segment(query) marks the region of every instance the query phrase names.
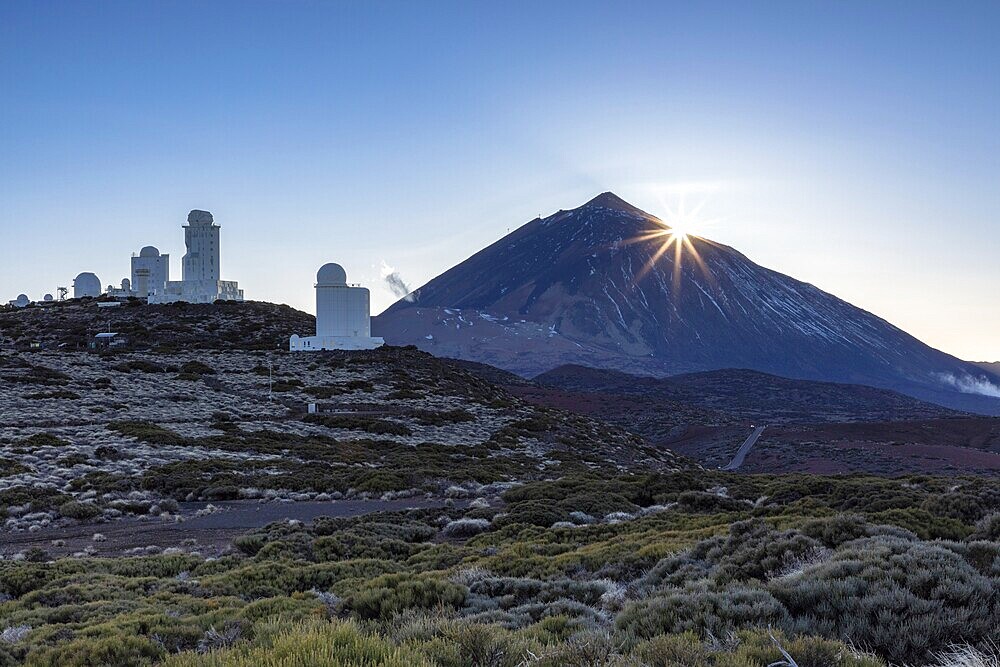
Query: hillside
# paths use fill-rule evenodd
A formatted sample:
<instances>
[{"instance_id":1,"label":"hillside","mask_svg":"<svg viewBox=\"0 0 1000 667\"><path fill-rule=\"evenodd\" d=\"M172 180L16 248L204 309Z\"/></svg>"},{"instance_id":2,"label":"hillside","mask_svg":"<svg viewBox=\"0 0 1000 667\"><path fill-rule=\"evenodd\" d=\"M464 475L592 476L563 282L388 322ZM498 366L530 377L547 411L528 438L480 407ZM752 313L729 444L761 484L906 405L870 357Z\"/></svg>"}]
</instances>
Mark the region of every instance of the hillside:
<instances>
[{"instance_id":1,"label":"hillside","mask_svg":"<svg viewBox=\"0 0 1000 667\"><path fill-rule=\"evenodd\" d=\"M941 475L970 474L1000 475L1000 419L953 411L886 390L862 386L792 380L746 370L726 370L659 378L633 376L617 372L566 365L537 377L531 386L510 386L509 391L537 405L563 408L627 427L651 442L692 458L711 469L729 463L737 446L747 437L749 423L767 426L740 469L747 472L768 473L804 472L828 474L859 473L894 475L913 473Z\"/></svg>"},{"instance_id":2,"label":"hillside","mask_svg":"<svg viewBox=\"0 0 1000 667\"><path fill-rule=\"evenodd\" d=\"M754 371L728 369L660 378L636 376L618 372L568 365L551 370L536 377L534 382L545 387L588 392L640 395L645 399L661 399L727 415L732 419L758 421L765 423L794 423L886 421L958 416L963 413L912 398L896 392L865 386L789 379Z\"/></svg>"},{"instance_id":3,"label":"hillside","mask_svg":"<svg viewBox=\"0 0 1000 667\"><path fill-rule=\"evenodd\" d=\"M782 659L777 643L802 666L873 667L927 662L959 638L972 646L989 646L1000 612L996 566L999 489L997 478L964 476L982 461L945 469L938 451L952 446L996 457L1000 431L973 417L895 423L898 441L873 448L863 441L872 422L797 424L794 401L821 401L828 417L845 390L855 401L836 409L857 414L894 400L899 411L926 409L877 390L824 388L743 371L680 377L678 395L739 411L758 393L770 415L788 418L747 459L746 470L864 470L877 466L898 473L886 456L901 451L913 469L931 463L950 476L870 477L730 473L707 469L633 433L664 418L699 424L676 441L699 456L698 433L714 436L718 454L730 455L747 428L723 412L670 400L646 385L673 381L573 368L550 375L577 387L563 392L478 363L440 359L412 348L387 347L372 351L293 354L278 350L211 349L202 331L245 329L244 311L219 305L201 310L184 330L124 352L98 353L65 348L0 352L0 665L165 665L171 667L298 664L469 665L769 665ZM571 411L603 406L603 420L531 401L531 392L560 392ZM90 315L83 307L75 316L49 321L52 342ZM262 346L283 327L278 307L266 337L242 334ZM844 571L861 572L857 590L844 596ZM964 434L941 430L942 422L965 422ZM934 448L908 445L919 438L938 441ZM787 406L763 387L795 398ZM142 322L148 310L121 310Z\"/></svg>"},{"instance_id":4,"label":"hillside","mask_svg":"<svg viewBox=\"0 0 1000 667\"><path fill-rule=\"evenodd\" d=\"M287 350L289 336L294 332L315 330L315 317L287 306L261 302L220 302L216 304L193 304L183 303L147 305L136 300L125 302L119 307L100 308L96 299L77 299L40 306L0 311L0 348L27 349L34 343L40 343L44 349L84 349L96 333L110 331L127 335L133 348L144 349L159 348L221 350Z\"/></svg>"},{"instance_id":5,"label":"hillside","mask_svg":"<svg viewBox=\"0 0 1000 667\"><path fill-rule=\"evenodd\" d=\"M976 364L983 368L996 374L1000 374L1000 362L980 362Z\"/></svg>"},{"instance_id":6,"label":"hillside","mask_svg":"<svg viewBox=\"0 0 1000 667\"><path fill-rule=\"evenodd\" d=\"M813 286L755 264L736 250L703 238L689 237L679 253L665 245L670 239L669 226L608 192L577 208L533 220L434 279L375 318L372 329L393 344L412 344L435 354L487 363L529 377L569 363L639 374L664 376L728 368L746 368L791 378L869 385L893 390L953 408L1000 414L1000 399L959 392L953 383L976 377L1000 385L1000 376L929 347L883 320Z\"/></svg>"},{"instance_id":7,"label":"hillside","mask_svg":"<svg viewBox=\"0 0 1000 667\"><path fill-rule=\"evenodd\" d=\"M371 352L298 354L274 352L205 351L116 353L42 352L0 355L0 511L9 516L4 531L72 524L73 515L60 507L86 499L88 515L109 519L165 507L180 502L207 502L262 497L310 500L335 494L358 499L442 494L453 485L505 484L579 471L673 470L691 465L664 449L653 449L624 429L575 414L533 406L447 362L415 350L386 347ZM322 414L306 414L310 401L323 406Z\"/></svg>"}]
</instances>

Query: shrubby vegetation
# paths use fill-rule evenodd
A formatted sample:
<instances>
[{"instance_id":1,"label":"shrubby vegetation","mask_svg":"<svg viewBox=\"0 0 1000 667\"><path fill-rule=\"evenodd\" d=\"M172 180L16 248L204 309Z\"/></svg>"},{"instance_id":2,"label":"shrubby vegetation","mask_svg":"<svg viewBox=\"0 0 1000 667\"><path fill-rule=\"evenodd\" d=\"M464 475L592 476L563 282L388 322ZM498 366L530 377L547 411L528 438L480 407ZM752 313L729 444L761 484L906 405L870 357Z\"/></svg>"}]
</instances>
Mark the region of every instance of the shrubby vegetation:
<instances>
[{"instance_id":1,"label":"shrubby vegetation","mask_svg":"<svg viewBox=\"0 0 1000 667\"><path fill-rule=\"evenodd\" d=\"M515 487L487 503L270 525L237 539L235 553L212 561L190 555L47 561L46 553L0 564L0 633L0 662L46 665L148 664L191 665L375 664L384 665L657 665L761 667L783 660L779 645L802 667L927 665L954 643L988 652L1000 626L1000 543L996 542L997 483L986 479L748 476L691 472L614 478L580 474ZM64 500L54 505L69 515L88 512L84 504Z\"/></svg>"},{"instance_id":2,"label":"shrubby vegetation","mask_svg":"<svg viewBox=\"0 0 1000 667\"><path fill-rule=\"evenodd\" d=\"M358 430L377 435L390 435L405 436L413 434L411 429L403 424L370 416L309 414L302 419L306 422L321 425L328 428L339 429Z\"/></svg>"}]
</instances>

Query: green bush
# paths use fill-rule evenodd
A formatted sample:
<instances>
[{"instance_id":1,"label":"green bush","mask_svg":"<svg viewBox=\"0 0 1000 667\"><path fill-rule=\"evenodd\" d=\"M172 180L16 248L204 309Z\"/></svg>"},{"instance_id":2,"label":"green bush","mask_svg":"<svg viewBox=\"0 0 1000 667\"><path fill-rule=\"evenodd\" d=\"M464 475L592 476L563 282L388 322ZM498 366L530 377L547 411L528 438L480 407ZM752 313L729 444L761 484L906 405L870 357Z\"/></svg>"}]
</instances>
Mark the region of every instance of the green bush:
<instances>
[{"instance_id":1,"label":"green bush","mask_svg":"<svg viewBox=\"0 0 1000 667\"><path fill-rule=\"evenodd\" d=\"M1000 512L995 512L985 516L976 523L974 532L969 537L969 539L978 540L988 540L996 542L1000 542Z\"/></svg>"},{"instance_id":2,"label":"green bush","mask_svg":"<svg viewBox=\"0 0 1000 667\"><path fill-rule=\"evenodd\" d=\"M783 627L789 620L787 609L776 598L766 591L740 586L730 587L723 590L714 590L701 586L683 589L669 589L653 598L630 604L617 618L616 627L620 630L631 633L640 638L650 638L663 634L674 634L692 631L702 636L713 635L721 638L734 631L747 628Z\"/></svg>"},{"instance_id":3,"label":"green bush","mask_svg":"<svg viewBox=\"0 0 1000 667\"><path fill-rule=\"evenodd\" d=\"M0 478L23 473L31 471L30 469L13 459L4 458L0 458Z\"/></svg>"},{"instance_id":4,"label":"green bush","mask_svg":"<svg viewBox=\"0 0 1000 667\"><path fill-rule=\"evenodd\" d=\"M696 633L689 631L681 634L667 635L660 635L640 644L636 647L635 654L642 660L651 667L708 667L712 664L710 651Z\"/></svg>"},{"instance_id":5,"label":"green bush","mask_svg":"<svg viewBox=\"0 0 1000 667\"><path fill-rule=\"evenodd\" d=\"M102 513L100 507L94 504L75 501L69 501L59 506L58 510L60 515L64 517L83 521L95 518Z\"/></svg>"},{"instance_id":6,"label":"green bush","mask_svg":"<svg viewBox=\"0 0 1000 667\"><path fill-rule=\"evenodd\" d=\"M316 414L308 414L302 420L306 422L330 428L357 430L379 435L388 435L407 436L412 434L412 430L403 424L366 416Z\"/></svg>"},{"instance_id":7,"label":"green bush","mask_svg":"<svg viewBox=\"0 0 1000 667\"><path fill-rule=\"evenodd\" d=\"M83 637L71 640L50 648L40 648L29 653L25 663L30 667L105 667L110 665L121 666L148 664L163 657L164 651L162 647L149 639L120 634L111 636L97 638Z\"/></svg>"},{"instance_id":8,"label":"green bush","mask_svg":"<svg viewBox=\"0 0 1000 667\"><path fill-rule=\"evenodd\" d=\"M185 363L180 367L179 372L182 374L199 376L216 374L216 370L210 366L200 361L193 360Z\"/></svg>"},{"instance_id":9,"label":"green bush","mask_svg":"<svg viewBox=\"0 0 1000 667\"><path fill-rule=\"evenodd\" d=\"M118 421L109 423L106 427L110 430L115 431L127 437L154 444L173 446L185 445L185 439L176 433L166 428L150 422L142 421Z\"/></svg>"},{"instance_id":10,"label":"green bush","mask_svg":"<svg viewBox=\"0 0 1000 667\"><path fill-rule=\"evenodd\" d=\"M557 522L567 520L569 516L569 512L544 501L524 501L511 506L506 516L498 519L498 525L506 525L518 523L544 527L548 527Z\"/></svg>"},{"instance_id":11,"label":"green bush","mask_svg":"<svg viewBox=\"0 0 1000 667\"><path fill-rule=\"evenodd\" d=\"M993 636L1000 616L999 579L982 574L960 555L942 546L888 536L879 536L848 543L824 563L810 567L802 576L778 579L769 583L768 590L789 612L793 628L799 632L852 639L899 663L917 662L926 659L930 651L945 646L959 637L970 643L982 642Z\"/></svg>"},{"instance_id":12,"label":"green bush","mask_svg":"<svg viewBox=\"0 0 1000 667\"><path fill-rule=\"evenodd\" d=\"M160 365L146 360L136 359L113 366L114 370L124 373L138 372L149 373L162 373L165 369Z\"/></svg>"},{"instance_id":13,"label":"green bush","mask_svg":"<svg viewBox=\"0 0 1000 667\"><path fill-rule=\"evenodd\" d=\"M267 667L314 666L347 667L352 665L378 667L436 667L433 663L410 647L394 645L379 635L366 633L353 623L340 621L331 622L315 620L294 624L284 619L275 619L255 626L254 641L202 655L187 653L167 657L163 663L164 667Z\"/></svg>"},{"instance_id":14,"label":"green bush","mask_svg":"<svg viewBox=\"0 0 1000 667\"><path fill-rule=\"evenodd\" d=\"M439 607L459 607L465 600L466 588L434 576L389 574L378 577L366 583L364 587L344 600L344 608L356 616L365 619L388 620L394 615L408 609L427 609Z\"/></svg>"},{"instance_id":15,"label":"green bush","mask_svg":"<svg viewBox=\"0 0 1000 667\"><path fill-rule=\"evenodd\" d=\"M28 447L61 447L69 445L70 443L56 436L49 433L37 433L21 441L21 445Z\"/></svg>"}]
</instances>

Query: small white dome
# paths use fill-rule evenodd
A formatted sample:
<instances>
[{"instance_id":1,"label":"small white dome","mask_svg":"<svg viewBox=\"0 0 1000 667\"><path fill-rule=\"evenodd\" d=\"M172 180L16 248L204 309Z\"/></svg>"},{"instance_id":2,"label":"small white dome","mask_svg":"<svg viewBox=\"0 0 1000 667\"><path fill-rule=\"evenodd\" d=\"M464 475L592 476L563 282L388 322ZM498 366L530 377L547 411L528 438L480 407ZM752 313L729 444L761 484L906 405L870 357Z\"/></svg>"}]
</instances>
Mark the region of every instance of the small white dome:
<instances>
[{"instance_id":1,"label":"small white dome","mask_svg":"<svg viewBox=\"0 0 1000 667\"><path fill-rule=\"evenodd\" d=\"M140 251L140 257L160 257L160 252L156 247L152 246L145 246Z\"/></svg>"},{"instance_id":2,"label":"small white dome","mask_svg":"<svg viewBox=\"0 0 1000 667\"><path fill-rule=\"evenodd\" d=\"M54 300L54 298L52 294L48 293L44 295L43 300L47 302L50 302Z\"/></svg>"},{"instance_id":3,"label":"small white dome","mask_svg":"<svg viewBox=\"0 0 1000 667\"><path fill-rule=\"evenodd\" d=\"M346 285L347 281L346 271L339 264L333 263L328 263L321 267L317 274L317 285Z\"/></svg>"},{"instance_id":4,"label":"small white dome","mask_svg":"<svg viewBox=\"0 0 1000 667\"><path fill-rule=\"evenodd\" d=\"M131 283L130 279L126 278L123 278L121 285L122 290L127 291L131 291Z\"/></svg>"}]
</instances>

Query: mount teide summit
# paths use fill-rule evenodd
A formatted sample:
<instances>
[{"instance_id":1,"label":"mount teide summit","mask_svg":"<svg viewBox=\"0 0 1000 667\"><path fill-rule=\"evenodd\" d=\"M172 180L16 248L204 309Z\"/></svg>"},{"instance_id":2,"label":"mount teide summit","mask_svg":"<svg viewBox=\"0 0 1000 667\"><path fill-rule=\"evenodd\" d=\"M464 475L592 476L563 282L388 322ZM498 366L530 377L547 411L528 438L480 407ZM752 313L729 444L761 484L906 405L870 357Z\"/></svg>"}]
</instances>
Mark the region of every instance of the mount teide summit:
<instances>
[{"instance_id":1,"label":"mount teide summit","mask_svg":"<svg viewBox=\"0 0 1000 667\"><path fill-rule=\"evenodd\" d=\"M424 285L377 317L373 328L391 344L413 344L436 355L485 362L529 377L569 363L655 376L727 368L746 368L788 377L886 387L952 407L1000 415L1000 400L956 390L956 383L979 381L1000 384L1000 376L932 348L885 321L811 285L757 265L732 248L698 237L689 237L677 256L665 223L607 192L578 208L535 219Z\"/></svg>"}]
</instances>

